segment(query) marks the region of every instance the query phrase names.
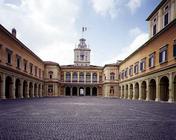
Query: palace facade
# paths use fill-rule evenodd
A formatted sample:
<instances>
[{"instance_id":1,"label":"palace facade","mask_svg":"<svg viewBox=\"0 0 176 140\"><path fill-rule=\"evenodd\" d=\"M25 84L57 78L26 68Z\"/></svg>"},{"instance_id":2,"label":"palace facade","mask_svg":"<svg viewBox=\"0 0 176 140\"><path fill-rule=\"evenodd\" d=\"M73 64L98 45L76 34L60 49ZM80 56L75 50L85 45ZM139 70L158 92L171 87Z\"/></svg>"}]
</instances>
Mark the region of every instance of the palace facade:
<instances>
[{"instance_id":1,"label":"palace facade","mask_svg":"<svg viewBox=\"0 0 176 140\"><path fill-rule=\"evenodd\" d=\"M11 33L0 24L0 98L3 99L28 98L48 96L91 96L116 97L130 99L163 101L176 102L176 0L162 0L160 4L155 9L147 18L149 30L149 40L134 52L128 56L125 60L117 62L113 64L107 64L103 66L95 66L90 63L90 57L91 49L86 44L86 39L81 38L77 48L74 49L74 65L60 65L57 63L49 61L43 61L19 40L17 38L15 29L12 29Z\"/></svg>"}]
</instances>

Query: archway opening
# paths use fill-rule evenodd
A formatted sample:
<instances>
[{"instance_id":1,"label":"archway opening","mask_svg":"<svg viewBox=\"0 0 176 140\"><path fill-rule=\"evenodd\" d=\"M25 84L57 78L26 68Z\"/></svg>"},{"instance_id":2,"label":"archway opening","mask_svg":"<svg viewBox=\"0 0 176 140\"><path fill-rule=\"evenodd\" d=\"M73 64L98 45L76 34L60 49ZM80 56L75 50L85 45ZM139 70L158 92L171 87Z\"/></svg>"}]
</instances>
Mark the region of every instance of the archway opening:
<instances>
[{"instance_id":1,"label":"archway opening","mask_svg":"<svg viewBox=\"0 0 176 140\"><path fill-rule=\"evenodd\" d=\"M32 95L33 93L33 86L31 81L29 84L29 96L32 97L34 96Z\"/></svg>"},{"instance_id":2,"label":"archway opening","mask_svg":"<svg viewBox=\"0 0 176 140\"><path fill-rule=\"evenodd\" d=\"M128 85L126 85L126 89L125 98L128 98Z\"/></svg>"},{"instance_id":3,"label":"archway opening","mask_svg":"<svg viewBox=\"0 0 176 140\"><path fill-rule=\"evenodd\" d=\"M41 85L39 84L38 88L38 92L39 98L41 96L40 92L41 94Z\"/></svg>"},{"instance_id":4,"label":"archway opening","mask_svg":"<svg viewBox=\"0 0 176 140\"><path fill-rule=\"evenodd\" d=\"M135 99L139 99L139 84L137 82L135 85Z\"/></svg>"},{"instance_id":5,"label":"archway opening","mask_svg":"<svg viewBox=\"0 0 176 140\"><path fill-rule=\"evenodd\" d=\"M114 96L114 87L112 85L110 88L110 96Z\"/></svg>"},{"instance_id":6,"label":"archway opening","mask_svg":"<svg viewBox=\"0 0 176 140\"><path fill-rule=\"evenodd\" d=\"M92 96L97 96L97 88L95 87L93 87L92 92Z\"/></svg>"},{"instance_id":7,"label":"archway opening","mask_svg":"<svg viewBox=\"0 0 176 140\"><path fill-rule=\"evenodd\" d=\"M130 99L134 98L133 97L133 84L130 84Z\"/></svg>"},{"instance_id":8,"label":"archway opening","mask_svg":"<svg viewBox=\"0 0 176 140\"><path fill-rule=\"evenodd\" d=\"M75 96L77 96L77 87L73 87L72 91L72 95Z\"/></svg>"},{"instance_id":9,"label":"archway opening","mask_svg":"<svg viewBox=\"0 0 176 140\"><path fill-rule=\"evenodd\" d=\"M160 83L160 99L163 101L168 101L169 97L169 79L165 76L161 78Z\"/></svg>"},{"instance_id":10,"label":"archway opening","mask_svg":"<svg viewBox=\"0 0 176 140\"><path fill-rule=\"evenodd\" d=\"M124 86L122 86L122 98L124 98Z\"/></svg>"},{"instance_id":11,"label":"archway opening","mask_svg":"<svg viewBox=\"0 0 176 140\"><path fill-rule=\"evenodd\" d=\"M26 81L24 81L23 84L23 97L27 97L27 86L28 86Z\"/></svg>"},{"instance_id":12,"label":"archway opening","mask_svg":"<svg viewBox=\"0 0 176 140\"><path fill-rule=\"evenodd\" d=\"M18 98L20 97L20 85L21 87L20 80L18 79L16 79L15 86L15 97Z\"/></svg>"},{"instance_id":13,"label":"archway opening","mask_svg":"<svg viewBox=\"0 0 176 140\"><path fill-rule=\"evenodd\" d=\"M37 84L34 84L34 97L37 97L38 96L37 91Z\"/></svg>"},{"instance_id":14,"label":"archway opening","mask_svg":"<svg viewBox=\"0 0 176 140\"><path fill-rule=\"evenodd\" d=\"M90 96L90 87L87 87L86 90L86 96Z\"/></svg>"},{"instance_id":15,"label":"archway opening","mask_svg":"<svg viewBox=\"0 0 176 140\"><path fill-rule=\"evenodd\" d=\"M66 87L66 91L65 95L68 96L72 95L71 94L70 91L70 87Z\"/></svg>"},{"instance_id":16,"label":"archway opening","mask_svg":"<svg viewBox=\"0 0 176 140\"><path fill-rule=\"evenodd\" d=\"M150 100L155 100L156 98L156 82L153 78L151 81L150 79L149 88L150 94L149 92L150 98L149 96Z\"/></svg>"},{"instance_id":17,"label":"archway opening","mask_svg":"<svg viewBox=\"0 0 176 140\"><path fill-rule=\"evenodd\" d=\"M79 89L79 96L84 96L85 95L84 90L83 86L82 88L81 86Z\"/></svg>"},{"instance_id":18,"label":"archway opening","mask_svg":"<svg viewBox=\"0 0 176 140\"><path fill-rule=\"evenodd\" d=\"M8 98L10 98L12 95L12 84L13 86L12 78L9 76L7 76L6 79L5 94L5 97Z\"/></svg>"},{"instance_id":19,"label":"archway opening","mask_svg":"<svg viewBox=\"0 0 176 140\"><path fill-rule=\"evenodd\" d=\"M175 75L174 82L174 101L176 101L176 77Z\"/></svg>"},{"instance_id":20,"label":"archway opening","mask_svg":"<svg viewBox=\"0 0 176 140\"><path fill-rule=\"evenodd\" d=\"M141 85L141 91L142 93L141 92L142 96L141 98L145 100L146 100L146 82L144 80Z\"/></svg>"}]
</instances>

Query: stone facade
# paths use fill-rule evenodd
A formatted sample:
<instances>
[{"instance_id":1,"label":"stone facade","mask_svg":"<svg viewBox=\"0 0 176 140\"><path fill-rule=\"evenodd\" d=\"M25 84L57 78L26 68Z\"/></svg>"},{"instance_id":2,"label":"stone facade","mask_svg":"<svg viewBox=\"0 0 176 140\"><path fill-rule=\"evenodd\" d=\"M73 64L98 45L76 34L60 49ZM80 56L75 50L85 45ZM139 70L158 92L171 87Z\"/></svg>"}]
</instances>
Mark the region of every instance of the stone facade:
<instances>
[{"instance_id":1,"label":"stone facade","mask_svg":"<svg viewBox=\"0 0 176 140\"><path fill-rule=\"evenodd\" d=\"M163 0L156 8L147 19L149 26L150 39L138 49L130 55L125 60L112 64L107 64L103 67L99 66L90 65L90 50L87 46L84 38L80 39L78 47L74 49L74 65L59 65L58 63L47 61L43 61L21 42L16 37L16 30L12 28L12 34L8 31L0 24L0 99L13 98L11 99L20 98L27 98L47 96L92 96L115 97L130 99L165 101L173 102L176 101L176 0Z\"/></svg>"}]
</instances>

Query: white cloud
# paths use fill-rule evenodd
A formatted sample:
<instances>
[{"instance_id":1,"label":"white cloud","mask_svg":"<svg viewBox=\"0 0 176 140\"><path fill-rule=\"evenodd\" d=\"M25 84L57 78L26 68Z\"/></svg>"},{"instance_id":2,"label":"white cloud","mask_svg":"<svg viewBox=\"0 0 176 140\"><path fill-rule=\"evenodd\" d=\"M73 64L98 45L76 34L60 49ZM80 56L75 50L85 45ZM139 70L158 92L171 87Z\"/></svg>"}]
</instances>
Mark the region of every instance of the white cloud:
<instances>
[{"instance_id":1,"label":"white cloud","mask_svg":"<svg viewBox=\"0 0 176 140\"><path fill-rule=\"evenodd\" d=\"M141 29L138 27L136 27L134 28L129 31L129 35L132 37L135 37L142 33Z\"/></svg>"},{"instance_id":2,"label":"white cloud","mask_svg":"<svg viewBox=\"0 0 176 140\"><path fill-rule=\"evenodd\" d=\"M149 39L148 34L149 33L146 33L142 32L142 33L135 37L136 38L132 41L133 42L128 45L130 46L128 46L123 49L122 50L122 51L117 58L117 60L122 60L126 58L127 57L136 50L140 47L142 46L140 45L142 45Z\"/></svg>"},{"instance_id":3,"label":"white cloud","mask_svg":"<svg viewBox=\"0 0 176 140\"><path fill-rule=\"evenodd\" d=\"M104 16L108 15L112 18L115 18L117 14L119 9L118 8L117 6L118 0L91 0L91 1L93 8L97 14L101 14L99 15Z\"/></svg>"},{"instance_id":4,"label":"white cloud","mask_svg":"<svg viewBox=\"0 0 176 140\"><path fill-rule=\"evenodd\" d=\"M73 56L74 42L78 39L77 34L75 23L76 20L79 15L79 0L69 1L71 0L52 0L52 3L48 0L21 0L21 5L15 5L12 3L7 3L4 1L0 0L0 14L1 24L10 30L14 27L17 29L17 37L40 57L44 60L48 60L55 61L62 64L69 63L73 62L73 58L71 61L69 56ZM8 14L8 20L6 19Z\"/></svg>"},{"instance_id":5,"label":"white cloud","mask_svg":"<svg viewBox=\"0 0 176 140\"><path fill-rule=\"evenodd\" d=\"M129 0L129 3L128 1L127 5L130 9L133 14L137 9L138 8L141 6L142 0Z\"/></svg>"}]
</instances>

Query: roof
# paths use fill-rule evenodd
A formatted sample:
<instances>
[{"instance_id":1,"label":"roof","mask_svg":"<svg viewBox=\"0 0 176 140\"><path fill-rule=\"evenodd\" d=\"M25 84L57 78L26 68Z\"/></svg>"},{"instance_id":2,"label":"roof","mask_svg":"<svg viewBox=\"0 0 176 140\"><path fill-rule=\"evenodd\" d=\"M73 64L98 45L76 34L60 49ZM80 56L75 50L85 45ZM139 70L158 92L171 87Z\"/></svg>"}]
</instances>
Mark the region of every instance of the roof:
<instances>
[{"instance_id":1,"label":"roof","mask_svg":"<svg viewBox=\"0 0 176 140\"><path fill-rule=\"evenodd\" d=\"M0 30L2 31L7 35L14 41L19 44L19 45L33 56L38 60L43 63L43 60L40 58L33 52L27 47L18 39L13 35L4 27L0 24Z\"/></svg>"},{"instance_id":2,"label":"roof","mask_svg":"<svg viewBox=\"0 0 176 140\"><path fill-rule=\"evenodd\" d=\"M62 68L68 69L66 68L71 69L102 69L104 67L92 65L88 66L82 66L68 65L61 65L61 69Z\"/></svg>"},{"instance_id":3,"label":"roof","mask_svg":"<svg viewBox=\"0 0 176 140\"><path fill-rule=\"evenodd\" d=\"M146 20L147 21L149 21L152 16L167 2L167 0L162 0L154 10L148 17Z\"/></svg>"}]
</instances>

